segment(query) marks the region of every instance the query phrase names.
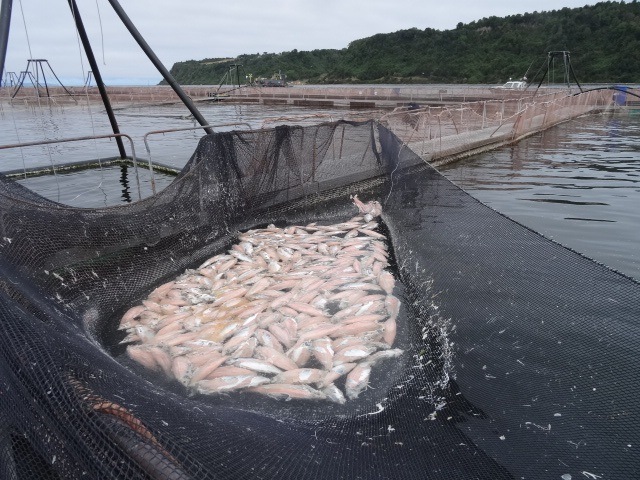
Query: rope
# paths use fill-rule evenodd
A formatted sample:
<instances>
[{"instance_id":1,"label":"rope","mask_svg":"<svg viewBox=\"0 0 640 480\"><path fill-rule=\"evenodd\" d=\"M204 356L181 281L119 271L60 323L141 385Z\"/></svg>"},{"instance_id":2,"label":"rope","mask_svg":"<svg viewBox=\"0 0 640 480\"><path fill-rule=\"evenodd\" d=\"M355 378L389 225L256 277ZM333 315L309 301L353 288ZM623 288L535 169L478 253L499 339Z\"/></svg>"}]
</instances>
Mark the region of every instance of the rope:
<instances>
[{"instance_id":1,"label":"rope","mask_svg":"<svg viewBox=\"0 0 640 480\"><path fill-rule=\"evenodd\" d=\"M101 43L103 65L106 65L105 56L104 37L103 28L98 0L96 0L96 5L99 22L100 27Z\"/></svg>"},{"instance_id":2,"label":"rope","mask_svg":"<svg viewBox=\"0 0 640 480\"><path fill-rule=\"evenodd\" d=\"M26 39L28 47L29 53L29 58L33 58L28 32L26 21L24 13L22 4L22 0L19 0L19 2L22 18L25 31Z\"/></svg>"}]
</instances>

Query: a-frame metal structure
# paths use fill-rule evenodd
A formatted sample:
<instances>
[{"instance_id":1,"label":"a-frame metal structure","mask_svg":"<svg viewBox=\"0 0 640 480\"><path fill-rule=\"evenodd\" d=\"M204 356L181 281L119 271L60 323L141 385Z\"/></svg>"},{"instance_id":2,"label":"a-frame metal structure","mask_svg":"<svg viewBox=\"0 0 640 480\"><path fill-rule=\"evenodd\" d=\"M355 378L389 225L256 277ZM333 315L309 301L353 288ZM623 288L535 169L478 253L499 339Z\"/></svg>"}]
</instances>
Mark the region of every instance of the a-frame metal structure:
<instances>
[{"instance_id":1,"label":"a-frame metal structure","mask_svg":"<svg viewBox=\"0 0 640 480\"><path fill-rule=\"evenodd\" d=\"M22 87L27 79L31 82L35 89L38 97L42 96L40 91L43 87L46 92L46 97L50 97L49 85L47 81L44 66L46 65L55 78L69 96L75 101L73 95L62 83L53 70L47 59L28 59L26 69L20 72L17 82L16 88L10 98L14 98Z\"/></svg>"},{"instance_id":2,"label":"a-frame metal structure","mask_svg":"<svg viewBox=\"0 0 640 480\"><path fill-rule=\"evenodd\" d=\"M542 76L537 86L536 91L538 90L548 75L550 70L555 63L555 59L559 58L562 60L563 72L563 81L566 82L568 88L571 89L571 76L572 76L581 93L583 89L578 81L572 66L571 63L569 51L549 51L547 57L546 66Z\"/></svg>"},{"instance_id":3,"label":"a-frame metal structure","mask_svg":"<svg viewBox=\"0 0 640 480\"><path fill-rule=\"evenodd\" d=\"M117 0L108 0L115 12L141 48L165 80L172 88L194 117L207 133L212 133L212 131L207 122L187 95L160 61L122 8ZM103 80L79 12L75 0L67 0L80 38L95 81L98 88L114 134L120 134L119 128L109 100ZM11 20L12 0L2 0L0 7L0 80L3 74ZM116 137L120 158L126 158L126 153L121 137Z\"/></svg>"}]
</instances>

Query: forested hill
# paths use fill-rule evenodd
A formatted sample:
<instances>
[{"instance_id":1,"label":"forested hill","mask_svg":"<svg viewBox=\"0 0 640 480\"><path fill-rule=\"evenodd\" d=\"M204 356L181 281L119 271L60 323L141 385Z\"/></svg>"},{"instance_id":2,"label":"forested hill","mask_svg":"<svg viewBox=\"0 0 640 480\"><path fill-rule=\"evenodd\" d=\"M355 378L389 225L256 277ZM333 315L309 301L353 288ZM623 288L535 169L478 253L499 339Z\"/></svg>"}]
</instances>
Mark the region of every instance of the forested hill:
<instances>
[{"instance_id":1,"label":"forested hill","mask_svg":"<svg viewBox=\"0 0 640 480\"><path fill-rule=\"evenodd\" d=\"M241 55L234 59L215 58L177 62L170 71L180 84L219 84L233 63L243 65L230 69L233 73L237 70L243 84L247 74L268 78L280 70L289 80L313 83L498 83L527 74L529 80L546 64L547 52L569 50L572 65L579 82L640 83L640 3L635 0L627 3L609 1L579 8L519 14L502 18L491 17L465 24L459 23L455 29L444 31L414 28L355 40L345 48Z\"/></svg>"}]
</instances>

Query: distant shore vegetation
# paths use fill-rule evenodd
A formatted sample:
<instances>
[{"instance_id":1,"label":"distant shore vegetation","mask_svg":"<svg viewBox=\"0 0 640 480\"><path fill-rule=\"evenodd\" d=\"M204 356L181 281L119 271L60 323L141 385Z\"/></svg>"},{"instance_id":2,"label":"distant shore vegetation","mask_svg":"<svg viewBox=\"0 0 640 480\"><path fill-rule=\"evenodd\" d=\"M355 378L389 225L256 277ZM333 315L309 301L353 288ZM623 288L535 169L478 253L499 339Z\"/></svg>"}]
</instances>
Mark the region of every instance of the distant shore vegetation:
<instances>
[{"instance_id":1,"label":"distant shore vegetation","mask_svg":"<svg viewBox=\"0 0 640 480\"><path fill-rule=\"evenodd\" d=\"M211 85L241 83L271 77L279 72L285 75L288 82L318 84L411 84L444 83L493 84L526 76L531 79L547 65L547 52L568 50L576 77L580 82L597 83L640 83L640 3L634 0L630 2L601 2L596 5L498 17L493 16L466 24L459 23L455 29L441 31L429 28L423 29L413 28L352 41L346 48L247 54L232 58L212 58L174 63L171 73L178 82L185 85ZM565 66L555 64L548 71L552 81L562 82Z\"/></svg>"}]
</instances>

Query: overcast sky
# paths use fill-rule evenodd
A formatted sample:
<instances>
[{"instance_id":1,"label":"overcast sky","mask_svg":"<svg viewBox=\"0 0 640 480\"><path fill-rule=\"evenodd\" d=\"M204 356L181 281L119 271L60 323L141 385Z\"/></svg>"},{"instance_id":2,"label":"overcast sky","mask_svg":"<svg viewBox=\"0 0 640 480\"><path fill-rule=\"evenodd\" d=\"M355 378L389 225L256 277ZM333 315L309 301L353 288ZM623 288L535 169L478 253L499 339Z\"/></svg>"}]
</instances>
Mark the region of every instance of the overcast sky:
<instances>
[{"instance_id":1,"label":"overcast sky","mask_svg":"<svg viewBox=\"0 0 640 480\"><path fill-rule=\"evenodd\" d=\"M120 4L159 58L169 70L175 62L216 57L233 57L240 54L275 53L292 50L345 49L351 41L380 33L388 33L409 28L448 30L460 22L467 23L487 17L592 5L597 1L573 0L261 0L226 1L205 0L120 0ZM82 85L89 68L74 27L71 11L66 0L13 0L12 20L6 61L4 71L18 74L25 69L29 58L46 59L65 85ZM108 0L77 0L78 9L87 31L101 72L106 84L157 84L161 76L132 38L115 13Z\"/></svg>"}]
</instances>

